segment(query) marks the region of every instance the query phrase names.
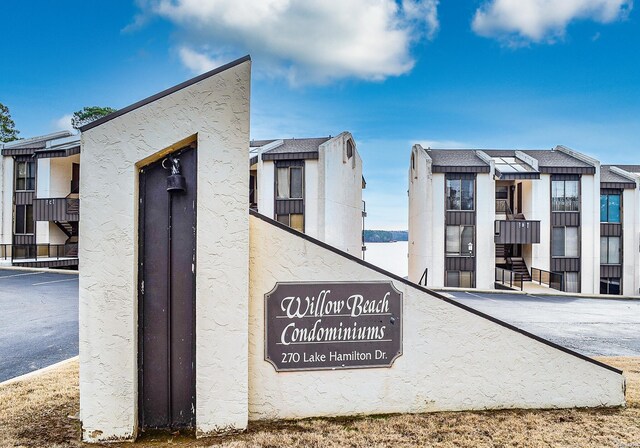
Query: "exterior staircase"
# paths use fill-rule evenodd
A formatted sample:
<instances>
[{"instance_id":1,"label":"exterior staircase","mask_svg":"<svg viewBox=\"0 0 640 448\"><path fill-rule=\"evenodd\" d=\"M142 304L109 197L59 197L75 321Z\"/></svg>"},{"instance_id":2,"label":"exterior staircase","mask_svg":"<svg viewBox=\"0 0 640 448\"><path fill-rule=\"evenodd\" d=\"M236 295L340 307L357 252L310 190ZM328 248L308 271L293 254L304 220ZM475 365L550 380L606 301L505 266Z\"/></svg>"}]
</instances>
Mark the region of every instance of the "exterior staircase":
<instances>
[{"instance_id":1,"label":"exterior staircase","mask_svg":"<svg viewBox=\"0 0 640 448\"><path fill-rule=\"evenodd\" d=\"M532 280L532 279L525 262L522 257L509 257L506 259L509 266L509 270L513 271L513 272L522 276L523 281L527 282Z\"/></svg>"}]
</instances>

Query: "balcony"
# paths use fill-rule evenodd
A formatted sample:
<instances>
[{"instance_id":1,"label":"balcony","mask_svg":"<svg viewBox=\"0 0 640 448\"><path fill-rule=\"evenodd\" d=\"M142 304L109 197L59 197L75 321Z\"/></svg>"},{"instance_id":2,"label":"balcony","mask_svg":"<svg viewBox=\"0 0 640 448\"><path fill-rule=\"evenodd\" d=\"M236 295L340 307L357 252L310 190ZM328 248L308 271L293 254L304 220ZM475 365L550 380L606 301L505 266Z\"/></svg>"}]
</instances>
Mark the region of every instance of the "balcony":
<instances>
[{"instance_id":1,"label":"balcony","mask_svg":"<svg viewBox=\"0 0 640 448\"><path fill-rule=\"evenodd\" d=\"M516 219L512 220L495 220L495 231L494 240L495 244L535 244L540 243L540 221L533 221L521 219Z\"/></svg>"},{"instance_id":2,"label":"balcony","mask_svg":"<svg viewBox=\"0 0 640 448\"><path fill-rule=\"evenodd\" d=\"M79 198L68 197L66 198L56 198L34 199L33 204L34 219L37 221L47 221L70 222L79 221Z\"/></svg>"}]
</instances>

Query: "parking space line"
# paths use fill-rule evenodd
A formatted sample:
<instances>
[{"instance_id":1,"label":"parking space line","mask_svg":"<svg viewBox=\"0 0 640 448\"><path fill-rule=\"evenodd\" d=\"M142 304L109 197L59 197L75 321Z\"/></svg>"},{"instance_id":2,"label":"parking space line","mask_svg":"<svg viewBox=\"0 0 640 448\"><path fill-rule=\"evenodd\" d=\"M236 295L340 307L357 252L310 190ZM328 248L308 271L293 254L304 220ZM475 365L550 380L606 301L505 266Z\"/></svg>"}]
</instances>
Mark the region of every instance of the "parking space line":
<instances>
[{"instance_id":1,"label":"parking space line","mask_svg":"<svg viewBox=\"0 0 640 448\"><path fill-rule=\"evenodd\" d=\"M50 281L35 283L31 285L33 286L42 285L47 284L63 282L74 281L78 280L78 278L73 278L71 279L67 279Z\"/></svg>"},{"instance_id":2,"label":"parking space line","mask_svg":"<svg viewBox=\"0 0 640 448\"><path fill-rule=\"evenodd\" d=\"M36 275L44 274L44 272L31 272L27 273L15 274L4 276L0 276L0 281L1 279L17 277L21 276Z\"/></svg>"}]
</instances>

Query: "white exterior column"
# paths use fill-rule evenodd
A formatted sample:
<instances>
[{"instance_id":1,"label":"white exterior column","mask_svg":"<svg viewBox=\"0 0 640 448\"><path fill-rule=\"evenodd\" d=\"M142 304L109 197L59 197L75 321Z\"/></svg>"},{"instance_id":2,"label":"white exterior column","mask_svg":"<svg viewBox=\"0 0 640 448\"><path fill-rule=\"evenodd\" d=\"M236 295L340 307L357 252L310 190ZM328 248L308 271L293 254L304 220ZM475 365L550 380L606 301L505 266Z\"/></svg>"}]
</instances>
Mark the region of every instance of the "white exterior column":
<instances>
[{"instance_id":1,"label":"white exterior column","mask_svg":"<svg viewBox=\"0 0 640 448\"><path fill-rule=\"evenodd\" d=\"M495 253L494 232L495 210L495 182L492 169L490 173L478 173L476 177L476 206L476 239L475 243L476 247L475 251L476 263L476 287L482 289L493 289L495 281Z\"/></svg>"},{"instance_id":2,"label":"white exterior column","mask_svg":"<svg viewBox=\"0 0 640 448\"><path fill-rule=\"evenodd\" d=\"M599 174L600 168L598 164L595 175L583 175L581 178L581 220L580 224L581 236L581 293L594 294L599 293L600 275L600 176Z\"/></svg>"}]
</instances>

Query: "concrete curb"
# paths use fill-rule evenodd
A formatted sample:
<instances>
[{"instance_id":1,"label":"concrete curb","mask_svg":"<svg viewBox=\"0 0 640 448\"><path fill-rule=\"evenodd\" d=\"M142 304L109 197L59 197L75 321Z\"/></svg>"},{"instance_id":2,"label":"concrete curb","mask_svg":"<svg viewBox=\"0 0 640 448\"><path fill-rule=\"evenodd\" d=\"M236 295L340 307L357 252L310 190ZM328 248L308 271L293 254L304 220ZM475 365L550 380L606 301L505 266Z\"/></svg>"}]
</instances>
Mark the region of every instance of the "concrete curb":
<instances>
[{"instance_id":1,"label":"concrete curb","mask_svg":"<svg viewBox=\"0 0 640 448\"><path fill-rule=\"evenodd\" d=\"M64 269L44 268L37 268L14 266L0 266L0 270L10 270L32 272L41 272L59 274L65 274L78 275L80 271L68 270Z\"/></svg>"},{"instance_id":2,"label":"concrete curb","mask_svg":"<svg viewBox=\"0 0 640 448\"><path fill-rule=\"evenodd\" d=\"M519 295L542 296L564 297L571 298L583 298L609 300L640 300L640 296L605 295L586 294L576 293L568 293L560 291L554 292L531 292L515 290L471 289L447 287L443 288L428 288L441 293L454 292L464 292L486 294L500 294Z\"/></svg>"},{"instance_id":3,"label":"concrete curb","mask_svg":"<svg viewBox=\"0 0 640 448\"><path fill-rule=\"evenodd\" d=\"M15 377L0 383L0 387L6 386L20 382L28 380L41 375L70 363L78 360L80 356L75 356L70 358L37 370Z\"/></svg>"}]
</instances>

